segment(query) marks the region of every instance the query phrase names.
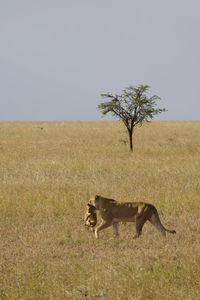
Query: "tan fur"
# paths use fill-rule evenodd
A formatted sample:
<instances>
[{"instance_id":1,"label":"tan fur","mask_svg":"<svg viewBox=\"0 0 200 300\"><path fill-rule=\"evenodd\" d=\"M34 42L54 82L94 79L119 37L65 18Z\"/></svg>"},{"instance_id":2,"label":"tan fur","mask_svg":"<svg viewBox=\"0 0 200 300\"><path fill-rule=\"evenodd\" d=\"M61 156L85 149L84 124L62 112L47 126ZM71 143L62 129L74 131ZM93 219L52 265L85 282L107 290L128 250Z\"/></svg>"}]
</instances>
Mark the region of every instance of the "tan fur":
<instances>
[{"instance_id":1,"label":"tan fur","mask_svg":"<svg viewBox=\"0 0 200 300\"><path fill-rule=\"evenodd\" d=\"M141 235L143 226L146 221L150 221L160 232L164 236L166 236L166 232L172 233L176 233L175 230L169 230L164 227L161 222L156 208L151 204L143 202L119 202L115 200L102 197L103 196L96 195L92 200L91 198L91 203L95 206L97 210L99 210L102 221L100 225L95 229L95 237L98 238L99 236L99 232L104 229L113 225L113 231L115 236L119 236L118 230L118 226L119 222L136 222L136 232L135 239Z\"/></svg>"},{"instance_id":2,"label":"tan fur","mask_svg":"<svg viewBox=\"0 0 200 300\"><path fill-rule=\"evenodd\" d=\"M89 203L87 205L86 212L84 218L85 226L89 227L87 228L90 229L93 233L94 231L94 227L96 226L97 222L96 207Z\"/></svg>"}]
</instances>

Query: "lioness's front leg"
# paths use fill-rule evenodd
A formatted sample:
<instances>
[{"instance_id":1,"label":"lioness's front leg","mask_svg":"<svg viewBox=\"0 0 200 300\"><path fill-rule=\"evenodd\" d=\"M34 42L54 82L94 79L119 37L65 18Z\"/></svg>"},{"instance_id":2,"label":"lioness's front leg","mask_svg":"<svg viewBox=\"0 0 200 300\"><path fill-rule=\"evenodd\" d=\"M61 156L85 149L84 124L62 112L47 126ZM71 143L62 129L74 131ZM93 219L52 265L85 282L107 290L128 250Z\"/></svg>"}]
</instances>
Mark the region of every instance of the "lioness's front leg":
<instances>
[{"instance_id":1,"label":"lioness's front leg","mask_svg":"<svg viewBox=\"0 0 200 300\"><path fill-rule=\"evenodd\" d=\"M99 231L100 231L112 225L112 221L110 221L102 220L101 224L95 229L95 236L98 240L99 236Z\"/></svg>"}]
</instances>

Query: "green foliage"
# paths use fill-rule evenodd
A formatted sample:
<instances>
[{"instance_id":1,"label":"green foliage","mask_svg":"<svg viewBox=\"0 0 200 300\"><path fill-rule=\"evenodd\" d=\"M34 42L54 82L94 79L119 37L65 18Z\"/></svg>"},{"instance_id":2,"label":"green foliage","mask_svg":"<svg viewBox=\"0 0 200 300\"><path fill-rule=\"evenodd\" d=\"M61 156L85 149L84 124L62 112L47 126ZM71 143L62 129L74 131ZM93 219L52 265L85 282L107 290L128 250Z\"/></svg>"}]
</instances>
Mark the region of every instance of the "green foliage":
<instances>
[{"instance_id":1,"label":"green foliage","mask_svg":"<svg viewBox=\"0 0 200 300\"><path fill-rule=\"evenodd\" d=\"M156 95L149 97L148 92L150 87L147 85L140 85L136 87L130 86L128 88L124 89L122 94L120 95L115 94L115 95L109 93L101 94L101 98L106 98L110 101L103 102L98 105L98 108L103 115L110 113L115 117L117 117L122 120L128 131L130 140L130 148L132 151L132 139L133 129L137 124L142 125L143 122L148 122L153 119L154 116L167 110L164 108L157 108L157 100L160 100L160 97Z\"/></svg>"}]
</instances>

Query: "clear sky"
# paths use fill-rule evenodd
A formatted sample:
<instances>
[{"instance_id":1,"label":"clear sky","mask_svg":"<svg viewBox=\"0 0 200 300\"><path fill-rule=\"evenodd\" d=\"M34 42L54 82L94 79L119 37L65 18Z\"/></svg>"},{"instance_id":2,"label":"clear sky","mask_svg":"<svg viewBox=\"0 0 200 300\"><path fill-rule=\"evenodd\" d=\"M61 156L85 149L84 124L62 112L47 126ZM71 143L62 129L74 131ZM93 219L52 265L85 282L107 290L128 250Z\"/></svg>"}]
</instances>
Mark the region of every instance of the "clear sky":
<instances>
[{"instance_id":1,"label":"clear sky","mask_svg":"<svg viewBox=\"0 0 200 300\"><path fill-rule=\"evenodd\" d=\"M200 119L200 0L50 0L0 0L0 120L97 120L102 118L96 107L102 100L99 94L108 92L119 93L126 87L130 85L147 84L151 86L150 94L157 94L162 99L159 103L159 107L166 107L169 111L160 115L160 119L176 120L187 119Z\"/></svg>"}]
</instances>

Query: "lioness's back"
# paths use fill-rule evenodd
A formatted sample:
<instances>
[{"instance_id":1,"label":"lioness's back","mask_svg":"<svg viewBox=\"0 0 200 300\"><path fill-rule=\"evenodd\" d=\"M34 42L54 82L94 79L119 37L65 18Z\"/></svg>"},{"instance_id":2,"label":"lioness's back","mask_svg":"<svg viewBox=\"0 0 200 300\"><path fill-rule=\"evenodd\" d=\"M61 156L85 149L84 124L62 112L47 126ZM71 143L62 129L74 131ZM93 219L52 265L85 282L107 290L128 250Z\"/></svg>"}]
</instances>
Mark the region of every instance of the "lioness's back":
<instances>
[{"instance_id":1,"label":"lioness's back","mask_svg":"<svg viewBox=\"0 0 200 300\"><path fill-rule=\"evenodd\" d=\"M132 203L127 202L127 203L120 202L118 203L112 203L111 207L111 211L113 215L113 217L122 217L126 216L127 217L131 217L137 214L138 209L137 205L135 205Z\"/></svg>"}]
</instances>

